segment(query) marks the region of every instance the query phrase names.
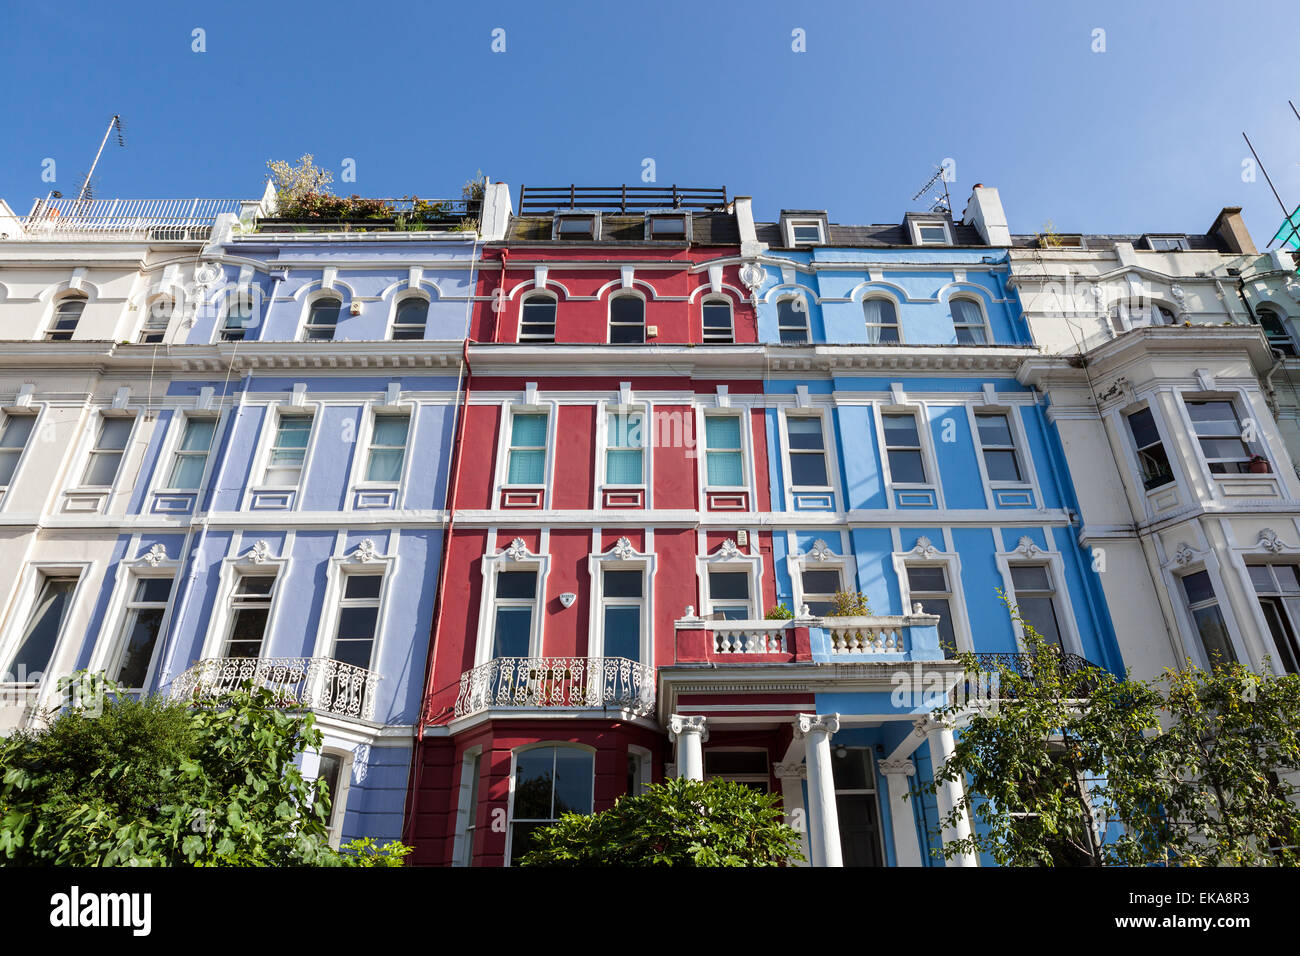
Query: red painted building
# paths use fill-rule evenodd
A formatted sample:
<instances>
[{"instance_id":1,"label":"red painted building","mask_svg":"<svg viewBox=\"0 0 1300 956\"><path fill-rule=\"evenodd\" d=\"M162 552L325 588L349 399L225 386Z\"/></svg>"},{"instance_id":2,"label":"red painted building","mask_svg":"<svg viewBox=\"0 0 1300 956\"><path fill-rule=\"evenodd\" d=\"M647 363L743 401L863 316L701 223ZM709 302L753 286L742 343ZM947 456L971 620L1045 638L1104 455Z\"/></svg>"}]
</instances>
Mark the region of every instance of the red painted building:
<instances>
[{"instance_id":1,"label":"red painted building","mask_svg":"<svg viewBox=\"0 0 1300 956\"><path fill-rule=\"evenodd\" d=\"M749 217L748 200L727 201L724 191L642 190L634 199L593 190L525 191L505 241L485 246L467 356L449 500L450 518L407 827L415 864L499 865L525 848L529 830L568 809L600 811L626 792L661 778L673 752L656 704L656 670L689 656L704 661L712 644L678 626L697 609L743 618L760 617L775 601L770 534L759 519L769 496L761 356L750 294L742 280L738 217Z\"/></svg>"}]
</instances>

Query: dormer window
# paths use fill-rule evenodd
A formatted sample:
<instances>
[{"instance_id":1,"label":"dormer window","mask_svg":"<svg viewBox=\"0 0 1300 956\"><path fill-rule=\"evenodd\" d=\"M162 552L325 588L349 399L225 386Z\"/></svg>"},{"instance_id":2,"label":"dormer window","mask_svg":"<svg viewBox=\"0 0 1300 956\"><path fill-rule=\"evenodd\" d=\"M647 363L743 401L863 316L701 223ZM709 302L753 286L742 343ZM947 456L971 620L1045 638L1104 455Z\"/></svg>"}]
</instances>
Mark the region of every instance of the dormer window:
<instances>
[{"instance_id":1,"label":"dormer window","mask_svg":"<svg viewBox=\"0 0 1300 956\"><path fill-rule=\"evenodd\" d=\"M554 219L553 232L553 239L592 241L599 238L599 215L592 213L580 214L557 214Z\"/></svg>"},{"instance_id":2,"label":"dormer window","mask_svg":"<svg viewBox=\"0 0 1300 956\"><path fill-rule=\"evenodd\" d=\"M1147 242L1150 249L1154 251L1186 251L1189 247L1187 237L1183 235L1164 235L1162 236L1147 236Z\"/></svg>"},{"instance_id":3,"label":"dormer window","mask_svg":"<svg viewBox=\"0 0 1300 956\"><path fill-rule=\"evenodd\" d=\"M910 219L909 223L912 240L915 245L952 245L952 240L949 225L945 220L935 219Z\"/></svg>"},{"instance_id":4,"label":"dormer window","mask_svg":"<svg viewBox=\"0 0 1300 956\"><path fill-rule=\"evenodd\" d=\"M816 211L783 211L781 218L782 231L786 245L790 247L819 245L826 242L827 230L826 216L824 212Z\"/></svg>"},{"instance_id":5,"label":"dormer window","mask_svg":"<svg viewBox=\"0 0 1300 956\"><path fill-rule=\"evenodd\" d=\"M688 241L690 231L690 224L686 215L674 213L672 214L658 214L648 215L646 219L646 238L654 240L667 240Z\"/></svg>"}]
</instances>

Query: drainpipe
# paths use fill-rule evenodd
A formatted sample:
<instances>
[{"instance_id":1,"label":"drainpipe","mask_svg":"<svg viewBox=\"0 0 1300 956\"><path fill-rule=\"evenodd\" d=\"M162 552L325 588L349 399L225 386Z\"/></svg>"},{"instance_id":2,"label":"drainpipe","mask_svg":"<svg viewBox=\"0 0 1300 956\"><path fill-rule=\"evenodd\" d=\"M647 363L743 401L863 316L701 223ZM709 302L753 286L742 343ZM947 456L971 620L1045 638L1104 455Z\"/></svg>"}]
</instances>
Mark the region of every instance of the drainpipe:
<instances>
[{"instance_id":1,"label":"drainpipe","mask_svg":"<svg viewBox=\"0 0 1300 956\"><path fill-rule=\"evenodd\" d=\"M430 718L429 707L435 673L433 657L437 642L437 631L446 587L447 571L453 534L468 404L472 385L472 368L468 351L472 331L467 320L466 334L462 344L462 360L458 377L456 431L449 470L445 507L447 518L441 550L439 577L432 613L430 641L426 659L426 673L417 713L408 790L405 804L403 842L414 846L415 810L422 779L423 760L417 758ZM472 307L475 278L471 284L470 302ZM503 279L505 249L503 253Z\"/></svg>"}]
</instances>

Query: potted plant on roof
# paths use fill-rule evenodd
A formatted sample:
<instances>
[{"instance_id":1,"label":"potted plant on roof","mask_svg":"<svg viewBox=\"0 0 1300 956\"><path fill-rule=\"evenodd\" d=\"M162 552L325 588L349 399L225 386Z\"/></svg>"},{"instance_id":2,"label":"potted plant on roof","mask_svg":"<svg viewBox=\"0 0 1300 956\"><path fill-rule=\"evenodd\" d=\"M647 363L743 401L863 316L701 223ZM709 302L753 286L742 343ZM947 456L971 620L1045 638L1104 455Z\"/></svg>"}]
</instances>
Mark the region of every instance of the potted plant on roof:
<instances>
[{"instance_id":1,"label":"potted plant on roof","mask_svg":"<svg viewBox=\"0 0 1300 956\"><path fill-rule=\"evenodd\" d=\"M1271 466L1267 459L1258 454L1253 454L1247 463L1249 472L1255 474L1264 474L1271 473Z\"/></svg>"}]
</instances>

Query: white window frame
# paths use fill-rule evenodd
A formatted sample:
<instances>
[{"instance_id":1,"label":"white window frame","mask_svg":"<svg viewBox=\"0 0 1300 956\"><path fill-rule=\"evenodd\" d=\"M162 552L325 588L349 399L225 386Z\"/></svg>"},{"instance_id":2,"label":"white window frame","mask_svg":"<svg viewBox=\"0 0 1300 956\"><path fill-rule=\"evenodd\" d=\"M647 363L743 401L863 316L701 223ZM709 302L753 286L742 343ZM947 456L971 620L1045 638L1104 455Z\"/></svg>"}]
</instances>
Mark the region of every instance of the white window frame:
<instances>
[{"instance_id":1,"label":"white window frame","mask_svg":"<svg viewBox=\"0 0 1300 956\"><path fill-rule=\"evenodd\" d=\"M433 300L424 290L411 288L394 298L385 334L385 340L392 341L423 341L427 340L430 315ZM413 302L419 302L424 304L424 320L422 326L422 334L416 337L399 339L395 336L398 329L413 328L412 324L408 323L398 324L398 318L403 307Z\"/></svg>"},{"instance_id":2,"label":"white window frame","mask_svg":"<svg viewBox=\"0 0 1300 956\"><path fill-rule=\"evenodd\" d=\"M456 867L468 867L473 865L472 857L467 857L473 846L471 830L477 831L477 806L479 802L484 749L481 744L469 748L462 754L460 779L458 790L455 833L451 866Z\"/></svg>"},{"instance_id":3,"label":"white window frame","mask_svg":"<svg viewBox=\"0 0 1300 956\"><path fill-rule=\"evenodd\" d=\"M213 333L212 344L230 343L236 346L242 342L256 341L256 337L250 334L257 327L258 307L260 303L260 290L250 285L246 285L238 288L225 297ZM238 338L227 338L225 334L231 316L237 306L241 307L248 306L248 324L242 326L244 334Z\"/></svg>"},{"instance_id":4,"label":"white window frame","mask_svg":"<svg viewBox=\"0 0 1300 956\"><path fill-rule=\"evenodd\" d=\"M808 603L808 592L804 590L803 574L805 570L820 571L831 570L838 571L841 591L856 590L856 563L851 553L847 550L842 533L828 530L823 533L819 530L812 549L802 550L799 543L799 532L788 530L786 568L791 580L793 611L797 617L801 615L803 606ZM825 592L812 592L818 595Z\"/></svg>"},{"instance_id":5,"label":"white window frame","mask_svg":"<svg viewBox=\"0 0 1300 956\"><path fill-rule=\"evenodd\" d=\"M570 241L588 242L599 241L602 237L602 217L599 210L579 209L567 209L553 213L552 220L552 240L561 242ZM589 234L565 234L562 227L563 222L577 219L590 219L591 228Z\"/></svg>"},{"instance_id":6,"label":"white window frame","mask_svg":"<svg viewBox=\"0 0 1300 956\"><path fill-rule=\"evenodd\" d=\"M1180 405L1180 411L1199 464L1208 481L1233 480L1243 477L1277 477L1279 459L1270 449L1263 428L1264 421L1255 415L1251 404L1241 391L1201 391L1191 390L1177 392L1176 397ZM1242 471L1215 472L1210 469L1211 462L1229 461L1229 459L1210 459L1206 457L1195 422L1190 415L1190 403L1225 402L1230 405L1238 428L1237 437L1250 454L1258 454L1268 462L1270 470L1259 475ZM1246 441L1243 436L1245 420L1254 420L1256 424L1255 441Z\"/></svg>"},{"instance_id":7,"label":"white window frame","mask_svg":"<svg viewBox=\"0 0 1300 956\"><path fill-rule=\"evenodd\" d=\"M1136 482L1135 486L1144 498L1178 486L1181 480L1181 464L1176 453L1172 456L1169 451L1174 447L1170 442L1160 409L1154 401L1144 399L1118 412L1119 418L1118 426L1124 436L1123 445L1129 457L1129 465ZM1131 423L1131 417L1144 411L1150 414L1161 446L1170 469L1171 480L1146 489L1141 454L1143 449L1152 445L1138 446Z\"/></svg>"},{"instance_id":8,"label":"white window frame","mask_svg":"<svg viewBox=\"0 0 1300 956\"><path fill-rule=\"evenodd\" d=\"M824 245L826 241L826 225L823 219L819 216L806 217L802 216L783 217L782 224L787 247L791 248ZM798 230L810 227L815 228L817 233L815 239L799 239L797 235Z\"/></svg>"},{"instance_id":9,"label":"white window frame","mask_svg":"<svg viewBox=\"0 0 1300 956\"><path fill-rule=\"evenodd\" d=\"M122 478L122 473L132 452L141 417L132 411L112 409L102 409L94 415L92 428L88 430L86 449L82 457L83 461L80 471L81 479L73 488L103 491L111 498ZM105 423L109 419L130 420L131 426L124 445L120 452L119 462L112 483L106 486L100 485L91 485L86 483L96 455L109 453L116 450L101 450L98 445Z\"/></svg>"},{"instance_id":10,"label":"white window frame","mask_svg":"<svg viewBox=\"0 0 1300 956\"><path fill-rule=\"evenodd\" d=\"M995 560L1003 581L1003 592L1012 604L1018 604L1011 572L1011 565L1036 565L1045 567L1053 592L1054 608L1064 651L1087 659L1069 591L1063 558L1059 551L1044 550L1034 542L1032 548L1023 544L1015 550L995 553ZM1023 626L1013 619L1012 623L1019 650L1023 652L1025 648ZM1041 528L1044 539L1050 545L1052 541L1051 528ZM1013 531L1020 529L1002 529Z\"/></svg>"},{"instance_id":11,"label":"white window frame","mask_svg":"<svg viewBox=\"0 0 1300 956\"><path fill-rule=\"evenodd\" d=\"M1255 314L1257 323L1270 347L1290 357L1300 356L1300 338L1297 337L1295 324L1286 310L1271 302L1261 302L1255 306ZM1276 336L1270 336L1264 326L1262 314L1267 312L1272 315L1278 322L1286 337L1285 345L1289 347L1289 351L1279 349L1275 343L1279 341Z\"/></svg>"},{"instance_id":12,"label":"white window frame","mask_svg":"<svg viewBox=\"0 0 1300 956\"><path fill-rule=\"evenodd\" d=\"M32 405L21 410L13 408L3 409L3 418L0 418L0 435L12 419L19 418L30 419L32 424L30 431L21 448L4 449L8 452L18 451L13 472L8 482L0 485L0 509L3 509L3 503L9 489L13 487L20 479L23 467L29 456L29 450L39 434L42 426L40 419L45 407Z\"/></svg>"},{"instance_id":13,"label":"white window frame","mask_svg":"<svg viewBox=\"0 0 1300 956\"><path fill-rule=\"evenodd\" d=\"M950 223L944 219L929 218L921 217L908 220L909 230L913 245L918 246L942 247L953 245L952 229ZM944 241L938 242L926 239L923 234L923 229L931 229L936 227L941 228L944 234Z\"/></svg>"},{"instance_id":14,"label":"white window frame","mask_svg":"<svg viewBox=\"0 0 1300 956\"><path fill-rule=\"evenodd\" d=\"M335 554L330 558L322 612L314 643L313 657L334 659L342 608L346 606L354 606L363 600L345 598L348 578L355 576L376 577L380 579L379 596L374 599L363 599L366 606L373 602L377 610L369 671L380 672L379 664L385 645L384 637L390 605L389 587L397 566L398 530L392 530L387 543L388 554L355 550L344 554L348 535L341 531L335 543Z\"/></svg>"},{"instance_id":15,"label":"white window frame","mask_svg":"<svg viewBox=\"0 0 1300 956\"><path fill-rule=\"evenodd\" d=\"M218 448L218 440L224 420L223 413L175 409L166 443L159 460L165 463L165 470L159 469L157 492L174 492L201 495L208 486L213 464L213 452ZM196 420L212 422L213 428L212 438L207 450L203 453L204 465L198 487L191 489L181 489L174 486L172 480L182 456L197 457L197 453L181 451L184 438L190 422Z\"/></svg>"},{"instance_id":16,"label":"white window frame","mask_svg":"<svg viewBox=\"0 0 1300 956\"><path fill-rule=\"evenodd\" d=\"M899 585L904 615L910 614L917 599L913 597L907 572L909 567L938 567L943 569L948 587L947 597L951 613L951 619L957 654L976 651L962 585L960 555L952 549L948 541L949 533L945 532L945 551L940 551L931 544L920 543L909 552L896 551L890 556ZM929 595L938 592L922 592ZM895 532L896 542L899 535Z\"/></svg>"},{"instance_id":17,"label":"white window frame","mask_svg":"<svg viewBox=\"0 0 1300 956\"><path fill-rule=\"evenodd\" d=\"M1219 611L1224 624L1227 637L1237 661L1250 668L1257 668L1258 663L1245 647L1232 604L1225 597L1228 593L1224 585L1219 563L1211 552L1193 553L1192 559L1181 565L1175 559L1165 564L1166 585L1170 588L1171 600L1182 631L1185 656L1191 657L1196 665L1208 672L1212 665L1205 650L1182 579L1203 570L1208 574ZM1248 596L1257 606L1258 602L1252 588Z\"/></svg>"},{"instance_id":18,"label":"white window frame","mask_svg":"<svg viewBox=\"0 0 1300 956\"><path fill-rule=\"evenodd\" d=\"M351 484L354 489L397 489L399 493L405 487L412 463L412 440L415 432L418 404L404 402L391 405L374 405L362 409L362 425L357 444L359 452L354 463L355 472ZM406 418L408 422L401 472L396 481L369 479L370 458L374 447L374 437L377 423L387 417ZM382 446L387 449L395 446Z\"/></svg>"},{"instance_id":19,"label":"white window frame","mask_svg":"<svg viewBox=\"0 0 1300 956\"><path fill-rule=\"evenodd\" d=\"M537 489L537 484L513 484L509 482L509 458L515 414L545 414L547 418L547 428L542 489L542 508L549 508L552 496L552 484L557 423L560 404L555 401L543 401L539 399L530 404L523 401L505 401L500 404L501 413L494 481L495 494L492 506L496 507L503 491Z\"/></svg>"},{"instance_id":20,"label":"white window frame","mask_svg":"<svg viewBox=\"0 0 1300 956\"><path fill-rule=\"evenodd\" d=\"M635 772L636 777L635 784L636 789L635 793L629 792L628 796L638 796L644 793L653 782L653 755L649 749L630 743L627 748L629 765L634 761L636 765Z\"/></svg>"},{"instance_id":21,"label":"white window frame","mask_svg":"<svg viewBox=\"0 0 1300 956\"><path fill-rule=\"evenodd\" d=\"M643 345L649 343L648 303L646 296L640 290L621 288L609 295L606 304L607 319L606 323L607 339L607 344L627 346ZM614 302L620 299L639 299L641 306L641 318L640 327L642 331L642 337L640 342L613 342L613 312ZM632 327L633 323L620 322L619 327Z\"/></svg>"},{"instance_id":22,"label":"white window frame","mask_svg":"<svg viewBox=\"0 0 1300 956\"><path fill-rule=\"evenodd\" d=\"M545 290L533 289L524 294L520 301L517 341L521 343L530 342L545 344L554 344L558 329L558 308L559 296L555 293ZM552 306L551 331L549 336L524 331L525 315L528 304L548 301Z\"/></svg>"},{"instance_id":23,"label":"white window frame","mask_svg":"<svg viewBox=\"0 0 1300 956\"><path fill-rule=\"evenodd\" d=\"M901 321L901 310L899 301L892 295L876 290L872 290L861 298L860 305L862 312L864 325L866 329L876 328L881 330L893 328L897 335L896 341L886 342L879 340L872 342L868 333L867 345L883 345L902 344L906 342ZM884 323L875 323L867 321L866 314L867 303L873 300L878 300L889 303L893 309L895 322L891 325Z\"/></svg>"},{"instance_id":24,"label":"white window frame","mask_svg":"<svg viewBox=\"0 0 1300 956\"><path fill-rule=\"evenodd\" d=\"M639 605L641 609L640 631L641 655L640 663L651 668L655 667L653 632L653 602L656 565L652 530L645 530L645 552L638 552L630 544L624 549L622 538L606 551L600 553L601 529L595 528L592 537L592 552L587 559L591 585L591 612L588 616L588 655L592 657L604 657L604 609L607 603L617 606ZM605 598L603 571L638 571L642 573L642 598Z\"/></svg>"},{"instance_id":25,"label":"white window frame","mask_svg":"<svg viewBox=\"0 0 1300 956\"><path fill-rule=\"evenodd\" d=\"M510 768L504 856L504 866L510 867L513 848L513 826L515 822L515 797L517 774L517 757L519 753L535 749L552 748L568 748L586 752L592 756L592 794L591 801L592 811L595 812L594 788L596 773L596 764L599 753L594 747L586 744L563 740L546 740L520 746L512 750ZM552 782L552 800L554 784Z\"/></svg>"},{"instance_id":26,"label":"white window frame","mask_svg":"<svg viewBox=\"0 0 1300 956\"><path fill-rule=\"evenodd\" d=\"M701 301L701 343L706 344L735 344L735 319L733 306L729 297L717 294L711 294L705 296ZM710 306L714 307L721 306L727 308L728 326L726 338L722 338L715 332L711 339L709 330L704 321L705 312Z\"/></svg>"},{"instance_id":27,"label":"white window frame","mask_svg":"<svg viewBox=\"0 0 1300 956\"><path fill-rule=\"evenodd\" d=\"M258 480L249 484L245 491L246 498L250 500L253 491L264 490L301 491L312 460L322 408L316 403L295 406L281 403L267 406L263 424L263 436L260 442L261 448L251 474L258 476ZM308 434L308 441L304 451L303 463L296 483L291 485L271 484L267 482L281 421L286 418L308 418L311 424ZM295 498L295 508L299 501Z\"/></svg>"},{"instance_id":28,"label":"white window frame","mask_svg":"<svg viewBox=\"0 0 1300 956\"><path fill-rule=\"evenodd\" d=\"M316 779L320 778L320 758L326 754L338 757L340 765L339 770L338 794L331 793L330 820L326 823L329 834L329 845L336 850L340 846L355 759L353 752L340 747L323 746L317 754L317 768Z\"/></svg>"},{"instance_id":29,"label":"white window frame","mask_svg":"<svg viewBox=\"0 0 1300 956\"><path fill-rule=\"evenodd\" d=\"M1112 337L1140 328L1151 328L1170 327L1177 324L1177 312L1161 301L1144 298L1137 299L1124 298L1113 302L1109 305L1106 315L1107 327ZM1134 321L1135 312L1144 317L1143 321ZM1164 322L1167 314L1169 321Z\"/></svg>"},{"instance_id":30,"label":"white window frame","mask_svg":"<svg viewBox=\"0 0 1300 956\"><path fill-rule=\"evenodd\" d=\"M971 433L976 449L981 474L986 488L992 491L1007 489L1018 489L1033 488L1037 493L1037 484L1034 478L1033 465L1017 404L1007 405L968 405ZM995 480L990 477L984 455L986 449L979 431L979 418L1001 416L1006 420L1013 442L1012 450L1021 476L1020 480ZM1005 446L989 446L996 451L1007 451Z\"/></svg>"},{"instance_id":31,"label":"white window frame","mask_svg":"<svg viewBox=\"0 0 1300 956\"><path fill-rule=\"evenodd\" d=\"M257 555L255 543L248 547L246 538L232 541L231 552L222 562L219 587L200 658L222 658L228 642L234 619L232 605L238 584L243 576L273 576L275 580L262 641L260 658L271 656L267 653L274 640L274 630L290 562L284 555L291 553L293 546L293 533L289 532L283 540L281 557Z\"/></svg>"},{"instance_id":32,"label":"white window frame","mask_svg":"<svg viewBox=\"0 0 1300 956\"><path fill-rule=\"evenodd\" d=\"M85 311L90 301L89 297L85 294L73 292L65 292L54 299L51 304L51 308L40 339L47 342L75 340L76 334L80 329L80 324L85 316ZM60 331L56 329L62 307L72 302L80 302L82 307L77 316L77 320L72 329ZM63 331L67 331L67 338L62 337Z\"/></svg>"},{"instance_id":33,"label":"white window frame","mask_svg":"<svg viewBox=\"0 0 1300 956\"><path fill-rule=\"evenodd\" d=\"M38 561L27 565L23 570L18 585L19 600L13 605L7 626L0 641L0 687L27 688L35 695L35 703L38 708L54 691L58 682L49 678L60 670L60 657L68 651L67 643L75 634L84 632L75 619L78 612L78 603L95 566L90 562L52 562ZM50 578L76 578L76 583L68 598L67 610L51 652L48 664L39 681L13 681L12 668L19 644L28 626L45 581Z\"/></svg>"},{"instance_id":34,"label":"white window frame","mask_svg":"<svg viewBox=\"0 0 1300 956\"><path fill-rule=\"evenodd\" d=\"M497 578L502 571L533 571L536 576L536 590L531 605L524 599L502 599L509 601L520 601L519 606L531 606L531 612L528 657L543 657L544 616L551 555L545 553L548 546L549 534L543 530L541 545L542 553L533 553L525 548L512 554L510 546L495 548L481 559L483 585L481 593L474 664L477 666L491 661L495 634L497 599ZM488 540L495 543L499 538L498 529L493 527L488 530Z\"/></svg>"},{"instance_id":35,"label":"white window frame","mask_svg":"<svg viewBox=\"0 0 1300 956\"><path fill-rule=\"evenodd\" d=\"M808 493L823 493L830 496L834 505L842 500L839 482L838 453L834 424L830 418L831 406L811 405L806 407L790 406L784 408L778 416L778 426L781 448L786 510L794 512L794 495ZM799 453L791 451L787 420L791 417L803 417L816 418L820 421L827 476L829 484L825 486L794 485L791 464L791 455Z\"/></svg>"},{"instance_id":36,"label":"white window frame","mask_svg":"<svg viewBox=\"0 0 1300 956\"><path fill-rule=\"evenodd\" d=\"M1275 568L1284 565L1300 569L1296 561L1279 556L1269 555L1267 559L1245 561L1245 580L1255 600L1252 610L1256 612L1256 622L1274 673L1280 676L1288 673L1285 666L1279 659L1281 648L1277 647L1278 642L1263 610L1263 599L1277 600L1281 605L1279 609L1291 631L1295 643L1300 645L1300 613L1293 613L1284 601L1297 598L1300 594L1285 591L1279 585ZM1250 573L1255 568L1266 568L1273 586L1261 595ZM1295 648L1288 648L1297 663L1300 667L1300 655Z\"/></svg>"},{"instance_id":37,"label":"white window frame","mask_svg":"<svg viewBox=\"0 0 1300 956\"><path fill-rule=\"evenodd\" d=\"M791 346L812 344L811 325L811 312L806 296L800 294L787 292L777 295L775 302L777 313L778 346ZM781 304L788 301L795 303L795 313L803 316L802 328L804 335L804 342L785 342L780 334L787 329L793 329L795 326L781 325Z\"/></svg>"},{"instance_id":38,"label":"white window frame","mask_svg":"<svg viewBox=\"0 0 1300 956\"><path fill-rule=\"evenodd\" d=\"M653 458L653 447L657 445L657 436L653 435L654 423L654 407L648 402L631 402L626 405L620 401L599 403L596 407L598 428L595 436L598 501L603 499L604 491L624 492L642 490L645 496L645 506L648 510L652 505L651 496ZM641 433L642 447L642 479L640 483L630 484L616 484L609 481L608 472L608 454L611 448L608 443L608 433L610 418L616 415L638 415L642 417ZM616 446L616 450L635 450L630 446Z\"/></svg>"},{"instance_id":39,"label":"white window frame","mask_svg":"<svg viewBox=\"0 0 1300 956\"><path fill-rule=\"evenodd\" d=\"M756 528L747 529L749 544L743 547L738 545L735 554L724 553L724 546L718 546L712 553L708 552L708 530L725 533L731 541L735 542L735 533L741 529L710 529L700 528L697 532L697 578L700 597L699 615L707 619L712 613L713 600L709 572L744 572L748 575L751 616L744 620L762 620L764 616L762 583L763 559L758 547ZM719 599L729 603L731 599Z\"/></svg>"},{"instance_id":40,"label":"white window frame","mask_svg":"<svg viewBox=\"0 0 1300 956\"><path fill-rule=\"evenodd\" d=\"M159 636L146 674L143 690L152 686L161 665L178 599L183 583L179 576L182 563L179 556L165 556L160 559L142 553L138 534L129 543L127 554L137 554L135 558L118 562L115 571L111 602L103 617L90 660L88 669L112 674L119 668L128 636L126 630L134 603L134 594L139 582L146 579L171 579L172 589L160 626Z\"/></svg>"},{"instance_id":41,"label":"white window frame","mask_svg":"<svg viewBox=\"0 0 1300 956\"><path fill-rule=\"evenodd\" d=\"M950 316L953 322L954 333L957 340L956 344L966 346L986 346L994 343L988 314L983 301L980 297L972 293L956 293L948 297L947 303ZM979 323L959 323L952 304L959 301L966 303L974 306L979 316ZM965 329L974 329L978 328L983 337L983 342L960 343L960 330Z\"/></svg>"},{"instance_id":42,"label":"white window frame","mask_svg":"<svg viewBox=\"0 0 1300 956\"><path fill-rule=\"evenodd\" d=\"M157 345L164 344L167 340L169 331L178 309L177 300L169 295L164 294L155 296L146 303L144 310L144 319L136 338L137 344L152 344ZM155 314L155 310L164 305L168 308L165 317L161 318ZM158 342L145 342L146 336L159 335Z\"/></svg>"},{"instance_id":43,"label":"white window frame","mask_svg":"<svg viewBox=\"0 0 1300 956\"><path fill-rule=\"evenodd\" d=\"M876 414L872 416L877 438L882 473L890 507L896 507L895 489L906 491L930 490L934 492L937 506L941 511L944 507L943 490L937 465L937 457L933 444L928 405L923 402L902 404L880 404L875 407ZM896 481L892 475L884 426L884 419L886 415L912 416L916 425L923 467L927 480L921 483ZM983 469L982 455L979 465Z\"/></svg>"},{"instance_id":44,"label":"white window frame","mask_svg":"<svg viewBox=\"0 0 1300 956\"><path fill-rule=\"evenodd\" d=\"M696 406L696 428L698 456L698 487L707 492L734 492L743 491L751 493L748 510L755 510L752 498L752 489L754 484L752 442L752 414L749 406ZM739 424L742 484L732 486L711 484L708 479L708 455L711 450L708 445L706 420L711 417L724 417L737 419Z\"/></svg>"},{"instance_id":45,"label":"white window frame","mask_svg":"<svg viewBox=\"0 0 1300 956\"><path fill-rule=\"evenodd\" d=\"M1148 234L1146 238L1150 251L1163 252L1170 252L1189 251L1188 237L1184 234ZM1172 242L1174 248L1163 248L1159 246Z\"/></svg>"},{"instance_id":46,"label":"white window frame","mask_svg":"<svg viewBox=\"0 0 1300 956\"><path fill-rule=\"evenodd\" d=\"M338 333L347 311L347 303L343 294L337 290L318 290L306 299L300 319L296 341L304 343L339 342ZM309 321L315 308L328 300L333 300L339 303L338 313L332 336L328 339L314 339L310 337L310 330L315 327Z\"/></svg>"}]
</instances>

